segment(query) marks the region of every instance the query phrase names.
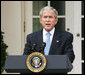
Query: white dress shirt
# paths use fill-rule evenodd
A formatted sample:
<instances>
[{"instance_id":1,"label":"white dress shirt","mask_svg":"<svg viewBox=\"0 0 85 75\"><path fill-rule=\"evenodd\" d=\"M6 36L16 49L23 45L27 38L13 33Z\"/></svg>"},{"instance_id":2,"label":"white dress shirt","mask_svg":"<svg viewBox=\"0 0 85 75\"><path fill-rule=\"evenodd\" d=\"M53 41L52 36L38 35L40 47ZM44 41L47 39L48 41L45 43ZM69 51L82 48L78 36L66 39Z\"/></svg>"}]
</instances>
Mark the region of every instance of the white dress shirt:
<instances>
[{"instance_id":1,"label":"white dress shirt","mask_svg":"<svg viewBox=\"0 0 85 75\"><path fill-rule=\"evenodd\" d=\"M54 27L49 33L51 34L50 39L50 44L51 44L53 37L55 29ZM44 28L43 30L43 42L46 42L47 36L46 38L46 33L48 33Z\"/></svg>"}]
</instances>

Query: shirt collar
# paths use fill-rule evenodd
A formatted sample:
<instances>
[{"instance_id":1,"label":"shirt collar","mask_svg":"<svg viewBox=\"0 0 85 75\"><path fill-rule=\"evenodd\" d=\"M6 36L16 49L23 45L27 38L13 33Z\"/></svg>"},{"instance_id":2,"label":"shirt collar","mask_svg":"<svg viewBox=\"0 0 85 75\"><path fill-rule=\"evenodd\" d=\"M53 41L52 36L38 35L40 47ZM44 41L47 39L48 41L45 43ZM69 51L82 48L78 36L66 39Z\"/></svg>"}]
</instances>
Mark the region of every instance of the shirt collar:
<instances>
[{"instance_id":1,"label":"shirt collar","mask_svg":"<svg viewBox=\"0 0 85 75\"><path fill-rule=\"evenodd\" d=\"M54 34L55 28L55 27L49 32L52 36ZM47 35L45 34L48 33L44 28L43 30L43 35Z\"/></svg>"}]
</instances>

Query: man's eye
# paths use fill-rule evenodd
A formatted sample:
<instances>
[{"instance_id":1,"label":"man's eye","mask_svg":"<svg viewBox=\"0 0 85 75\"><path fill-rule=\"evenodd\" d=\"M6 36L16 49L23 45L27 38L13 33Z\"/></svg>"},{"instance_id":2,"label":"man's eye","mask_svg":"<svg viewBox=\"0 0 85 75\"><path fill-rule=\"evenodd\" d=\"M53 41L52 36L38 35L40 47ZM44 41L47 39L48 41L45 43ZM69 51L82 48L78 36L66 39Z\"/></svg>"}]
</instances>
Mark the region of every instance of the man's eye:
<instances>
[{"instance_id":1,"label":"man's eye","mask_svg":"<svg viewBox=\"0 0 85 75\"><path fill-rule=\"evenodd\" d=\"M47 16L44 16L44 18L47 18Z\"/></svg>"},{"instance_id":2,"label":"man's eye","mask_svg":"<svg viewBox=\"0 0 85 75\"><path fill-rule=\"evenodd\" d=\"M49 16L49 18L54 18L51 16Z\"/></svg>"}]
</instances>

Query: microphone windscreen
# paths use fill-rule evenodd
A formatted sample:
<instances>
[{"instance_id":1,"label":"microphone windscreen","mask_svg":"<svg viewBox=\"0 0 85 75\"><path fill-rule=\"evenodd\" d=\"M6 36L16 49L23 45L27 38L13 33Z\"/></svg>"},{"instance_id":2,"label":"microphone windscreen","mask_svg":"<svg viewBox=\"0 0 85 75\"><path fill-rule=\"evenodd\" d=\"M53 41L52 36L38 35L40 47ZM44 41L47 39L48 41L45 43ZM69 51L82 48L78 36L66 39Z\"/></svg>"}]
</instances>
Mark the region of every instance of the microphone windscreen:
<instances>
[{"instance_id":1,"label":"microphone windscreen","mask_svg":"<svg viewBox=\"0 0 85 75\"><path fill-rule=\"evenodd\" d=\"M44 43L43 41L42 46L45 47L46 45L45 41Z\"/></svg>"}]
</instances>

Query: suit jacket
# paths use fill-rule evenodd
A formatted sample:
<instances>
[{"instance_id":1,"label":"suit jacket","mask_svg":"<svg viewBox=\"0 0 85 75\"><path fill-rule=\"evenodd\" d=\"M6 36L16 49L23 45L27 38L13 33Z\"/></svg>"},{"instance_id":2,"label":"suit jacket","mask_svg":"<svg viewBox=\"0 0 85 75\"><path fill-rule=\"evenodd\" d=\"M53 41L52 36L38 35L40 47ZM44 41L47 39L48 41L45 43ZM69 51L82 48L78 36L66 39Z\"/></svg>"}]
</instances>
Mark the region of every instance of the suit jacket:
<instances>
[{"instance_id":1,"label":"suit jacket","mask_svg":"<svg viewBox=\"0 0 85 75\"><path fill-rule=\"evenodd\" d=\"M64 31L57 31L56 28L54 34L50 49L49 54L50 55L67 55L69 58L72 63L75 57L73 50L72 41L73 43L73 35L71 33ZM27 36L26 42L23 55L28 55L34 51L31 51L32 45L35 44L36 44L36 48L35 49L36 51L39 50L41 45L42 45L43 41L43 30L37 32L35 32L28 35ZM44 54L44 51L42 51L40 52Z\"/></svg>"}]
</instances>

